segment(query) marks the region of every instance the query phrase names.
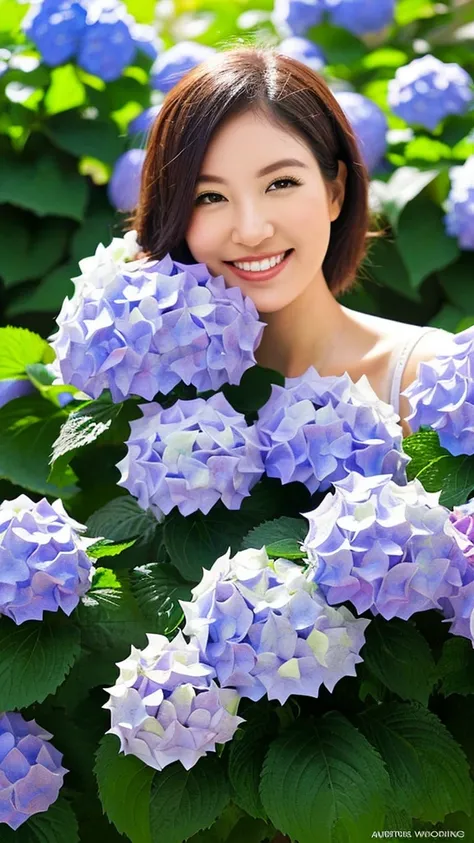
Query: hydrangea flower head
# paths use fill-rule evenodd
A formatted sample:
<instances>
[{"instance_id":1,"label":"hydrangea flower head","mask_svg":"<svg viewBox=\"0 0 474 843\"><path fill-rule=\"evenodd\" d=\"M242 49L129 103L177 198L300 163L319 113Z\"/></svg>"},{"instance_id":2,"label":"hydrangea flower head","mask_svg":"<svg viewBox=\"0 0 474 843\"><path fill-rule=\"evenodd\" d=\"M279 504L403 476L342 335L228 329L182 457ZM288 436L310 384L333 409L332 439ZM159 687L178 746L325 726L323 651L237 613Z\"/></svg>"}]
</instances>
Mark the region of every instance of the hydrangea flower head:
<instances>
[{"instance_id":1,"label":"hydrangea flower head","mask_svg":"<svg viewBox=\"0 0 474 843\"><path fill-rule=\"evenodd\" d=\"M443 353L429 361L422 361L418 367L417 377L404 392L409 401L412 413L406 417L413 431L417 431L422 426L430 426L438 433L441 446L456 456L461 454L474 455L474 326L453 336L451 346Z\"/></svg>"},{"instance_id":2,"label":"hydrangea flower head","mask_svg":"<svg viewBox=\"0 0 474 843\"><path fill-rule=\"evenodd\" d=\"M330 17L331 22L335 25L345 29L358 36L379 31L393 21L395 0L325 0L325 5Z\"/></svg>"},{"instance_id":3,"label":"hydrangea flower head","mask_svg":"<svg viewBox=\"0 0 474 843\"><path fill-rule=\"evenodd\" d=\"M388 93L388 104L394 113L409 123L420 125L433 131L447 115L465 113L473 99L472 80L468 73L457 63L445 63L430 54L416 59L396 70L395 77L389 82Z\"/></svg>"},{"instance_id":4,"label":"hydrangea flower head","mask_svg":"<svg viewBox=\"0 0 474 843\"><path fill-rule=\"evenodd\" d=\"M283 484L297 481L305 484L311 493L327 490L333 482L347 475L350 470L366 475L389 473L400 483L406 482L405 466L408 459L402 452L402 431L397 423L398 417L391 406L380 401L364 376L355 385L347 374L340 377L320 376L313 367L300 377L286 379L284 388L274 384L270 398L260 410L256 428L262 444L266 474L279 478Z\"/></svg>"},{"instance_id":5,"label":"hydrangea flower head","mask_svg":"<svg viewBox=\"0 0 474 843\"><path fill-rule=\"evenodd\" d=\"M159 520L176 506L184 516L199 510L206 514L219 499L230 509L239 509L243 500L264 473L258 439L253 426L248 426L243 415L233 409L221 392L207 399L177 400L174 405L166 409L154 402L140 406L144 417L131 422L131 434L127 443L128 453L116 466L121 472L119 483L133 494L142 508L152 510Z\"/></svg>"},{"instance_id":6,"label":"hydrangea flower head","mask_svg":"<svg viewBox=\"0 0 474 843\"><path fill-rule=\"evenodd\" d=\"M451 186L446 203L447 212L444 218L445 229L448 235L458 238L458 243L461 248L470 251L474 250L474 155L471 155L462 166L457 166L450 169Z\"/></svg>"},{"instance_id":7,"label":"hydrangea flower head","mask_svg":"<svg viewBox=\"0 0 474 843\"><path fill-rule=\"evenodd\" d=\"M304 514L309 522L309 532L303 544L312 565L310 577L320 588L331 605L351 600L359 614L370 609L375 614L380 614L387 620L396 617L406 620L416 612L441 607L440 599L454 594L462 582L466 561L449 518L449 511L438 503L440 493L427 493L416 479L403 486L397 486L388 475L365 477L354 472L335 484L335 495L328 495L314 511Z\"/></svg>"},{"instance_id":8,"label":"hydrangea flower head","mask_svg":"<svg viewBox=\"0 0 474 843\"><path fill-rule=\"evenodd\" d=\"M215 54L215 49L197 42L184 40L180 41L158 56L151 70L150 83L152 88L157 89L165 93L170 91L188 71Z\"/></svg>"},{"instance_id":9,"label":"hydrangea flower head","mask_svg":"<svg viewBox=\"0 0 474 843\"><path fill-rule=\"evenodd\" d=\"M111 727L109 732L120 737L121 749L125 754L133 754L155 769L160 770L177 760L188 770L195 765L200 758L232 738L242 719L236 715L239 699L235 690L219 688L214 681L215 673L212 667L201 662L199 650L194 642L186 642L180 631L170 643L165 636L149 634L147 647L142 651L132 647L130 657L118 664L121 673L114 686L106 689L111 699L103 706L111 711Z\"/></svg>"},{"instance_id":10,"label":"hydrangea flower head","mask_svg":"<svg viewBox=\"0 0 474 843\"><path fill-rule=\"evenodd\" d=\"M347 608L335 610L327 604L313 583L309 582L298 565L283 559L271 561L264 548L240 551L232 559L229 552L218 559L192 592L194 600L181 603L186 619L185 634L191 635L199 644L203 661L214 667L220 687L234 687L242 697L258 700L266 694L269 699L278 699L282 705L292 693L317 697L322 683L331 691L342 676L355 676L355 665L362 660L359 653L364 643L364 631L369 622L365 619L356 620Z\"/></svg>"},{"instance_id":11,"label":"hydrangea flower head","mask_svg":"<svg viewBox=\"0 0 474 843\"><path fill-rule=\"evenodd\" d=\"M388 126L386 117L382 110L373 101L359 93L351 91L341 91L335 93L335 97L349 120L357 138L362 156L368 170L371 174L381 162L385 155L387 144L386 137Z\"/></svg>"},{"instance_id":12,"label":"hydrangea flower head","mask_svg":"<svg viewBox=\"0 0 474 843\"><path fill-rule=\"evenodd\" d=\"M474 500L470 500L466 505L456 506L450 514L450 520L458 532L464 537L465 541L463 544L463 552L470 562L474 565Z\"/></svg>"},{"instance_id":13,"label":"hydrangea flower head","mask_svg":"<svg viewBox=\"0 0 474 843\"><path fill-rule=\"evenodd\" d=\"M119 402L134 394L151 401L158 392L166 395L181 381L202 391L217 390L225 383L238 384L245 370L255 364L254 351L260 341L264 326L251 299L243 296L239 288L226 288L223 276L212 277L204 264L187 265L173 261L169 255L158 261L139 261L130 269L106 250L91 260L79 263L84 275L78 281L72 301L66 299L57 320L59 331L52 339L64 382L74 385L96 399L104 389L110 389L113 401Z\"/></svg>"},{"instance_id":14,"label":"hydrangea flower head","mask_svg":"<svg viewBox=\"0 0 474 843\"><path fill-rule=\"evenodd\" d=\"M45 611L57 612L61 608L68 616L77 605L80 597L90 588L91 562L85 549L97 539L87 539L79 535L86 528L68 516L60 499L51 504L44 498L35 504L24 494L13 500L7 500L0 504L0 615L5 615L20 624L28 620L41 620Z\"/></svg>"},{"instance_id":15,"label":"hydrangea flower head","mask_svg":"<svg viewBox=\"0 0 474 843\"><path fill-rule=\"evenodd\" d=\"M292 36L282 40L278 46L278 52L284 55L296 59L309 67L318 73L326 63L326 59L322 50L313 42L305 38L297 36Z\"/></svg>"},{"instance_id":16,"label":"hydrangea flower head","mask_svg":"<svg viewBox=\"0 0 474 843\"><path fill-rule=\"evenodd\" d=\"M119 6L113 9L104 11L97 20L89 23L84 32L81 39L77 57L77 62L79 66L89 73L97 76L106 82L116 81L121 75L124 69L131 63L136 51L136 47L128 26L122 14L118 13Z\"/></svg>"},{"instance_id":17,"label":"hydrangea flower head","mask_svg":"<svg viewBox=\"0 0 474 843\"><path fill-rule=\"evenodd\" d=\"M0 823L5 823L15 831L34 814L45 811L56 801L59 791L63 784L64 775L69 771L61 765L63 755L49 742L53 735L43 729L34 720L26 721L19 712L0 713Z\"/></svg>"},{"instance_id":18,"label":"hydrangea flower head","mask_svg":"<svg viewBox=\"0 0 474 843\"><path fill-rule=\"evenodd\" d=\"M138 203L141 181L141 176L146 154L145 149L132 148L119 156L115 162L111 178L108 184L107 191L109 200L113 207L120 211L132 211Z\"/></svg>"},{"instance_id":19,"label":"hydrangea flower head","mask_svg":"<svg viewBox=\"0 0 474 843\"><path fill-rule=\"evenodd\" d=\"M275 0L272 17L274 25L279 29L284 30L288 35L303 36L310 27L318 25L322 20L325 9L325 0Z\"/></svg>"},{"instance_id":20,"label":"hydrangea flower head","mask_svg":"<svg viewBox=\"0 0 474 843\"><path fill-rule=\"evenodd\" d=\"M22 28L25 33L34 43L46 64L53 67L62 64L72 58L77 52L81 38L86 28L86 10L83 5L75 0L46 0L42 3L32 4L22 22Z\"/></svg>"}]
</instances>

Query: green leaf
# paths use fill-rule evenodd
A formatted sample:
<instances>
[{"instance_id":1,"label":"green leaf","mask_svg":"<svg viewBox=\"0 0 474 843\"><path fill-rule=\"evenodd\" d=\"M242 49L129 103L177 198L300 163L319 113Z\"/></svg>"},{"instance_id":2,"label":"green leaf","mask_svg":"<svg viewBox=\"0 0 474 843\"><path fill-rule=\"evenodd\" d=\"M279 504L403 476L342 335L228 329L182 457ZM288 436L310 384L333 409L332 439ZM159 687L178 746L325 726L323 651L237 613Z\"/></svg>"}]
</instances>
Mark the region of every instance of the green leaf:
<instances>
[{"instance_id":1,"label":"green leaf","mask_svg":"<svg viewBox=\"0 0 474 843\"><path fill-rule=\"evenodd\" d=\"M263 805L273 825L301 843L332 843L334 830L341 829L352 843L366 843L374 829L381 827L388 797L389 780L380 756L360 732L337 712L329 712L317 721L295 726L286 730L271 744L265 760L260 789Z\"/></svg>"},{"instance_id":2,"label":"green leaf","mask_svg":"<svg viewBox=\"0 0 474 843\"><path fill-rule=\"evenodd\" d=\"M53 444L57 438L62 424L67 417L67 413L39 395L35 394L16 399L0 408L0 477L26 489L41 494L64 498L70 497L78 491L74 484L77 478L70 467L66 468L61 479L61 485L48 480L49 468L48 463Z\"/></svg>"},{"instance_id":3,"label":"green leaf","mask_svg":"<svg viewBox=\"0 0 474 843\"><path fill-rule=\"evenodd\" d=\"M461 455L456 457L452 456L440 456L418 473L417 477L427 491L432 492L441 490L440 503L448 508L465 504L474 488L474 457Z\"/></svg>"},{"instance_id":4,"label":"green leaf","mask_svg":"<svg viewBox=\"0 0 474 843\"><path fill-rule=\"evenodd\" d=\"M238 386L224 384L222 391L227 399L238 412L245 413L251 413L256 411L262 407L269 399L271 394L273 384L284 385L284 377L279 372L258 366L253 366L245 371Z\"/></svg>"},{"instance_id":5,"label":"green leaf","mask_svg":"<svg viewBox=\"0 0 474 843\"><path fill-rule=\"evenodd\" d=\"M121 583L116 574L116 573L109 568L101 567L95 567L91 587L91 591L103 589L121 589Z\"/></svg>"},{"instance_id":6,"label":"green leaf","mask_svg":"<svg viewBox=\"0 0 474 843\"><path fill-rule=\"evenodd\" d=\"M114 588L95 589L84 596L76 612L76 620L80 628L82 646L94 653L107 654L107 660L111 666L129 656L132 644L138 648L147 646L146 632L154 632L143 616L127 582L122 582L120 589ZM117 668L113 672L117 676Z\"/></svg>"},{"instance_id":7,"label":"green leaf","mask_svg":"<svg viewBox=\"0 0 474 843\"><path fill-rule=\"evenodd\" d=\"M444 214L441 208L425 197L420 197L406 205L399 217L397 240L398 248L410 276L411 285L417 289L425 278L433 272L443 268L454 262L460 253L456 240L446 234L443 223Z\"/></svg>"},{"instance_id":8,"label":"green leaf","mask_svg":"<svg viewBox=\"0 0 474 843\"><path fill-rule=\"evenodd\" d=\"M96 757L95 773L99 790L99 796L104 810L119 832L126 835L132 843L151 843L150 824L150 795L152 782L155 771L146 765L135 756L119 754L119 740L113 735L105 735L101 740Z\"/></svg>"},{"instance_id":9,"label":"green leaf","mask_svg":"<svg viewBox=\"0 0 474 843\"><path fill-rule=\"evenodd\" d=\"M77 275L78 270L76 263L65 263L55 269L44 277L41 283L32 291L27 294L16 297L8 303L7 312L9 316L33 312L48 312L57 314L61 308L65 296L72 297L75 289L71 278Z\"/></svg>"},{"instance_id":10,"label":"green leaf","mask_svg":"<svg viewBox=\"0 0 474 843\"><path fill-rule=\"evenodd\" d=\"M46 811L35 814L15 831L3 824L0 833L1 843L79 843L79 837L77 820L72 808L64 797L60 795L57 801L52 804Z\"/></svg>"},{"instance_id":11,"label":"green leaf","mask_svg":"<svg viewBox=\"0 0 474 843\"><path fill-rule=\"evenodd\" d=\"M364 649L364 660L366 668L389 689L405 700L417 700L426 706L437 677L435 662L427 641L411 622L395 618L389 621L377 617L371 621L366 631L366 643ZM396 664L396 671L392 668Z\"/></svg>"},{"instance_id":12,"label":"green leaf","mask_svg":"<svg viewBox=\"0 0 474 843\"><path fill-rule=\"evenodd\" d=\"M145 511L139 507L138 502L130 495L124 495L110 501L100 509L93 513L87 522L87 531L89 536L102 536L116 542L122 542L140 537L137 546L150 542L160 527L159 523L151 511Z\"/></svg>"},{"instance_id":13,"label":"green leaf","mask_svg":"<svg viewBox=\"0 0 474 843\"><path fill-rule=\"evenodd\" d=\"M396 229L402 212L407 204L417 197L438 175L438 170L420 171L417 167L402 166L397 169L386 184L386 189L383 204L383 209L389 220L392 226Z\"/></svg>"},{"instance_id":14,"label":"green leaf","mask_svg":"<svg viewBox=\"0 0 474 843\"><path fill-rule=\"evenodd\" d=\"M433 5L432 0L398 0L395 9L395 20L399 26L405 26L419 19L430 18L436 15L436 10Z\"/></svg>"},{"instance_id":15,"label":"green leaf","mask_svg":"<svg viewBox=\"0 0 474 843\"><path fill-rule=\"evenodd\" d=\"M93 255L99 243L106 245L110 243L114 235L113 229L114 221L114 216L111 208L105 208L90 212L79 229L77 229L71 241L71 256L77 263L86 256ZM74 266L71 276L76 276L79 272L78 266Z\"/></svg>"},{"instance_id":16,"label":"green leaf","mask_svg":"<svg viewBox=\"0 0 474 843\"><path fill-rule=\"evenodd\" d=\"M393 68L395 69L408 63L408 55L405 51L389 46L385 46L368 53L361 61L361 66L369 70L375 70L381 68Z\"/></svg>"},{"instance_id":17,"label":"green leaf","mask_svg":"<svg viewBox=\"0 0 474 843\"><path fill-rule=\"evenodd\" d=\"M364 266L377 283L387 287L397 293L417 303L420 299L418 291L413 288L410 282L410 277L396 244L392 241L385 238L375 240L371 245Z\"/></svg>"},{"instance_id":18,"label":"green leaf","mask_svg":"<svg viewBox=\"0 0 474 843\"><path fill-rule=\"evenodd\" d=\"M362 60L367 52L367 48L361 40L344 28L337 27L330 23L324 22L317 26L310 27L304 36L320 46L323 51L329 65L341 65L350 66Z\"/></svg>"},{"instance_id":19,"label":"green leaf","mask_svg":"<svg viewBox=\"0 0 474 843\"><path fill-rule=\"evenodd\" d=\"M433 430L421 430L407 437L403 440L403 450L410 456L411 460L407 467L407 473L409 480L413 479L428 465L434 460L441 456L445 455L450 456L449 452L440 446L438 433Z\"/></svg>"},{"instance_id":20,"label":"green leaf","mask_svg":"<svg viewBox=\"0 0 474 843\"><path fill-rule=\"evenodd\" d=\"M79 632L72 622L52 621L46 612L43 621L28 621L17 626L11 619L4 617L0 618L0 711L24 708L34 702L41 702L61 684L80 652L80 639Z\"/></svg>"},{"instance_id":21,"label":"green leaf","mask_svg":"<svg viewBox=\"0 0 474 843\"><path fill-rule=\"evenodd\" d=\"M442 269L437 274L448 300L465 314L468 313L474 314L474 291L472 283L472 256L467 252L463 252L458 260L453 264Z\"/></svg>"},{"instance_id":22,"label":"green leaf","mask_svg":"<svg viewBox=\"0 0 474 843\"><path fill-rule=\"evenodd\" d=\"M0 157L0 203L6 203L31 210L41 217L51 215L82 220L87 202L87 182L75 170L62 166L52 155L45 155L30 163L24 160L9 159Z\"/></svg>"},{"instance_id":23,"label":"green leaf","mask_svg":"<svg viewBox=\"0 0 474 843\"><path fill-rule=\"evenodd\" d=\"M87 549L87 555L93 558L100 558L114 556L118 555L135 544L135 540L127 541L129 542L116 543L108 539L101 539L94 544L89 546Z\"/></svg>"},{"instance_id":24,"label":"green leaf","mask_svg":"<svg viewBox=\"0 0 474 843\"><path fill-rule=\"evenodd\" d=\"M306 554L301 548L301 544L304 540L308 532L307 522L302 519L292 518L284 516L277 519L266 522L251 530L244 538L242 544L242 549L266 547L267 555L272 558L299 559L306 558Z\"/></svg>"},{"instance_id":25,"label":"green leaf","mask_svg":"<svg viewBox=\"0 0 474 843\"><path fill-rule=\"evenodd\" d=\"M179 762L173 763L155 775L152 786L150 809L151 826L153 843L181 843L199 831L210 826L228 804L230 797L229 787L223 766L215 757L209 756L200 759L198 763L187 772Z\"/></svg>"},{"instance_id":26,"label":"green leaf","mask_svg":"<svg viewBox=\"0 0 474 843\"><path fill-rule=\"evenodd\" d=\"M55 145L77 157L88 156L112 165L124 150L124 140L119 137L117 128L112 121L101 119L84 119L74 109L50 119L44 126L45 133Z\"/></svg>"},{"instance_id":27,"label":"green leaf","mask_svg":"<svg viewBox=\"0 0 474 843\"><path fill-rule=\"evenodd\" d=\"M410 816L434 823L444 819L447 814L459 810L469 812L472 786L469 775L469 767L463 752L445 726L435 714L419 705L394 702L376 706L358 716L360 727L380 753L386 765L390 778L394 804L408 812Z\"/></svg>"},{"instance_id":28,"label":"green leaf","mask_svg":"<svg viewBox=\"0 0 474 843\"><path fill-rule=\"evenodd\" d=\"M26 367L31 364L51 362L54 358L54 353L46 341L37 334L24 328L8 326L10 327L0 328L0 379L14 378L26 374Z\"/></svg>"},{"instance_id":29,"label":"green leaf","mask_svg":"<svg viewBox=\"0 0 474 843\"><path fill-rule=\"evenodd\" d=\"M77 108L85 104L87 99L85 87L79 79L73 64L67 64L51 69L51 82L44 99L44 106L47 114L52 115Z\"/></svg>"},{"instance_id":30,"label":"green leaf","mask_svg":"<svg viewBox=\"0 0 474 843\"><path fill-rule=\"evenodd\" d=\"M179 625L184 616L178 600L188 601L191 597L190 584L183 579L179 573L172 565L165 563L152 563L134 568L130 574L131 589L145 617L153 620L155 631L169 636Z\"/></svg>"},{"instance_id":31,"label":"green leaf","mask_svg":"<svg viewBox=\"0 0 474 843\"><path fill-rule=\"evenodd\" d=\"M439 692L445 696L453 694L469 695L474 693L474 654L472 643L464 637L452 636L444 643L442 653L437 665L438 674L441 680Z\"/></svg>"},{"instance_id":32,"label":"green leaf","mask_svg":"<svg viewBox=\"0 0 474 843\"><path fill-rule=\"evenodd\" d=\"M270 741L276 736L278 721L274 712L268 704L264 706L249 709L250 713L246 718L246 722L239 728L230 745L228 768L229 780L233 790L232 800L254 818L266 819L259 792L260 777L265 757Z\"/></svg>"},{"instance_id":33,"label":"green leaf","mask_svg":"<svg viewBox=\"0 0 474 843\"><path fill-rule=\"evenodd\" d=\"M24 214L15 215L9 208L10 218L4 213L0 228L0 273L7 287L28 280L41 278L55 266L61 259L65 250L69 234L69 224L62 219L52 217L40 222L36 221L34 232L29 232L25 225L25 221L21 218Z\"/></svg>"}]
</instances>

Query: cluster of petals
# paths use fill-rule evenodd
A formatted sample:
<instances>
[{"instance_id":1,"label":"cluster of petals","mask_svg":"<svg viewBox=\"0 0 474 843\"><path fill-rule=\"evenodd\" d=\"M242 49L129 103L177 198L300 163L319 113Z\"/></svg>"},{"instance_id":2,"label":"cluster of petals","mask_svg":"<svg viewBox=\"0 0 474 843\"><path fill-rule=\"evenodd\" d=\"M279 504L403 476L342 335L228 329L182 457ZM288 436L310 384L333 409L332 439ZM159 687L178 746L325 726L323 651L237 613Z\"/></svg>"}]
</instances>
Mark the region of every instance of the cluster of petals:
<instances>
[{"instance_id":1,"label":"cluster of petals","mask_svg":"<svg viewBox=\"0 0 474 843\"><path fill-rule=\"evenodd\" d=\"M199 510L206 515L219 499L229 509L239 509L243 500L262 476L264 469L258 437L254 425L248 425L244 416L233 409L222 393L217 393L208 399L178 400L169 408L164 409L156 402L140 405L143 417L131 422L126 456L116 465L122 474L118 483L128 489L143 509L151 509L159 520L176 506L184 516Z\"/></svg>"},{"instance_id":2,"label":"cluster of petals","mask_svg":"<svg viewBox=\"0 0 474 843\"><path fill-rule=\"evenodd\" d=\"M141 651L132 646L130 656L118 664L120 673L115 685L106 689L111 697L103 707L111 711L111 727L108 732L119 737L122 751L126 754L133 754L155 769L160 770L178 760L188 770L208 752L215 751L216 745L230 741L243 719L236 715L239 699L235 690L219 688L214 680L215 672L211 666L201 662L198 646L193 642L187 642L180 631L171 642L163 635L148 634L148 646Z\"/></svg>"},{"instance_id":3,"label":"cluster of petals","mask_svg":"<svg viewBox=\"0 0 474 843\"><path fill-rule=\"evenodd\" d=\"M205 571L201 583L192 590L193 598L190 602L180 601L187 621L183 631L199 643L202 660L214 667L220 687L234 687L241 696L256 700L266 695L270 700L277 699L282 704L293 694L317 697L322 684L330 691L343 676L356 676L355 665L363 660L358 653L365 643L364 632L370 621L355 618L346 607L335 609L327 604L315 585L306 578L301 567L293 562L281 559L271 561L264 548L241 551L231 558L229 552L217 560L209 571Z\"/></svg>"},{"instance_id":4,"label":"cluster of petals","mask_svg":"<svg viewBox=\"0 0 474 843\"><path fill-rule=\"evenodd\" d=\"M388 125L386 116L380 107L369 98L355 91L335 91L334 95L349 121L353 129L357 139L362 157L367 168L371 174L382 163L387 147L387 137Z\"/></svg>"},{"instance_id":5,"label":"cluster of petals","mask_svg":"<svg viewBox=\"0 0 474 843\"><path fill-rule=\"evenodd\" d=\"M441 445L454 455L466 454L470 455L474 454L474 326L453 336L452 343L448 350L431 360L419 364L417 378L404 392L410 403L411 413L407 418L413 431L417 431L422 426L428 426L437 431Z\"/></svg>"},{"instance_id":6,"label":"cluster of petals","mask_svg":"<svg viewBox=\"0 0 474 843\"><path fill-rule=\"evenodd\" d=\"M158 392L166 395L180 382L193 385L200 391L217 390L225 383L238 384L245 370L255 364L254 350L260 341L264 326L251 299L243 296L239 288L225 288L224 277L212 277L204 264L188 265L174 262L168 254L160 261L139 260L129 264L104 250L83 268L84 261L79 264L84 275L76 279L76 292L71 300L66 299L57 320L59 329L52 340L65 384L71 383L95 399L106 389L110 390L113 401L119 402L134 394L151 401Z\"/></svg>"},{"instance_id":7,"label":"cluster of petals","mask_svg":"<svg viewBox=\"0 0 474 843\"><path fill-rule=\"evenodd\" d=\"M49 742L53 735L43 729L33 720L26 721L19 712L8 712L0 715L0 824L5 823L15 831L35 813L46 811L57 798L65 775L69 771L61 765L63 755Z\"/></svg>"},{"instance_id":8,"label":"cluster of petals","mask_svg":"<svg viewBox=\"0 0 474 843\"><path fill-rule=\"evenodd\" d=\"M283 484L297 481L303 483L311 493L327 490L332 484L354 470L364 475L391 474L397 483L406 483L405 466L409 458L402 452L402 431L397 423L398 417L391 406L379 400L365 376L354 384L348 375L338 376L320 376L313 367L298 378L286 378L285 387L274 385L269 399L259 412L256 426L261 443L266 475L280 479Z\"/></svg>"},{"instance_id":9,"label":"cluster of petals","mask_svg":"<svg viewBox=\"0 0 474 843\"><path fill-rule=\"evenodd\" d=\"M462 579L462 584L454 594L442 601L445 616L450 623L450 633L468 638L474 646L474 500L471 499L468 503L454 508L450 515L450 520L456 530L467 564Z\"/></svg>"},{"instance_id":10,"label":"cluster of petals","mask_svg":"<svg viewBox=\"0 0 474 843\"><path fill-rule=\"evenodd\" d=\"M5 500L0 506L0 615L5 615L19 624L29 620L41 620L45 611L55 612L60 609L69 615L77 605L81 596L89 590L92 567L91 559L87 555L87 547L96 541L79 535L87 528L67 515L59 498L51 504L44 498L36 503L23 494L13 500Z\"/></svg>"},{"instance_id":11,"label":"cluster of petals","mask_svg":"<svg viewBox=\"0 0 474 843\"><path fill-rule=\"evenodd\" d=\"M474 154L471 154L462 166L453 166L449 171L451 186L446 202L446 214L444 218L444 223L447 234L457 238L461 249L474 251Z\"/></svg>"},{"instance_id":12,"label":"cluster of petals","mask_svg":"<svg viewBox=\"0 0 474 843\"><path fill-rule=\"evenodd\" d=\"M314 511L304 514L309 522L309 531L303 545L310 561L309 578L316 582L330 605L350 601L359 614L369 610L375 615L380 614L387 620L397 617L407 621L415 612L444 608L440 600L455 594L462 583L467 564L458 535L449 518L449 511L439 504L439 493L428 493L416 479L403 486L396 485L388 475L366 477L353 473L336 483L334 495L328 495Z\"/></svg>"}]
</instances>

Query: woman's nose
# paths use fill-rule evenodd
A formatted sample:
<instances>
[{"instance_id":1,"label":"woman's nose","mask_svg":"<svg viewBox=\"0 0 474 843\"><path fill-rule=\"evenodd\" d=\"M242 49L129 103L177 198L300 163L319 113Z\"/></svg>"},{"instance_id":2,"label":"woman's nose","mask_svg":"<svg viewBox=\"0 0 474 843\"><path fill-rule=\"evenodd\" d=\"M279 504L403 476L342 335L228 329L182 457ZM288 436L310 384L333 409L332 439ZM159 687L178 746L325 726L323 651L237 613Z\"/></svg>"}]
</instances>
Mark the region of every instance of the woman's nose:
<instances>
[{"instance_id":1,"label":"woman's nose","mask_svg":"<svg viewBox=\"0 0 474 843\"><path fill-rule=\"evenodd\" d=\"M262 211L255 208L247 208L235 218L233 227L232 238L233 242L237 244L244 244L248 246L256 246L264 240L274 236L274 225L266 216Z\"/></svg>"}]
</instances>

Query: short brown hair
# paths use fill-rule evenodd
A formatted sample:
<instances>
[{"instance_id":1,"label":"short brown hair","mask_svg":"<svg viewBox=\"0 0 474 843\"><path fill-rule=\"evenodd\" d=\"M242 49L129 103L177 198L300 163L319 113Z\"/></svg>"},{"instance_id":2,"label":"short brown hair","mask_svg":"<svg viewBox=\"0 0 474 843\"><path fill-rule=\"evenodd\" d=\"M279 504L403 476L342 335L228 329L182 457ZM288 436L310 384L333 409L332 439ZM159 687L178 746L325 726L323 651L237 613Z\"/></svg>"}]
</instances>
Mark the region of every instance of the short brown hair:
<instances>
[{"instance_id":1,"label":"short brown hair","mask_svg":"<svg viewBox=\"0 0 474 843\"><path fill-rule=\"evenodd\" d=\"M339 160L344 161L348 170L343 207L337 219L332 222L330 240L322 269L329 287L335 296L352 286L359 265L366 253L369 238L378 234L369 231L370 217L368 202L369 177L349 121L323 78L304 64L280 54L275 47L246 45L220 51L188 72L167 94L150 133L142 175L139 203L131 221L145 254L161 260L168 252L174 260L189 263L196 262L184 238L193 210L196 182L208 144L214 133L228 117L250 110L261 112L279 127L296 132L311 147L325 181L335 180Z\"/></svg>"}]
</instances>

